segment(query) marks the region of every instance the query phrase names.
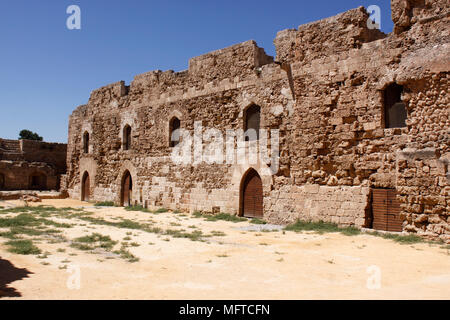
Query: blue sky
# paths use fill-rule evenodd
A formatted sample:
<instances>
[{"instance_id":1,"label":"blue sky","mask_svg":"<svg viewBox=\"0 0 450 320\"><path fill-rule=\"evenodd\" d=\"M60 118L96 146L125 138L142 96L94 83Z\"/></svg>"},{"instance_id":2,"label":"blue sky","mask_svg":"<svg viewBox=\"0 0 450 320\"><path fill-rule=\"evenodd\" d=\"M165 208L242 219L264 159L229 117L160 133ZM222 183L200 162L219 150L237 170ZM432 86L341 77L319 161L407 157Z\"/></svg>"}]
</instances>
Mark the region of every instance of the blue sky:
<instances>
[{"instance_id":1,"label":"blue sky","mask_svg":"<svg viewBox=\"0 0 450 320\"><path fill-rule=\"evenodd\" d=\"M107 84L122 80L129 84L135 75L157 69L178 71L187 69L189 58L251 39L255 40L269 55L275 55L273 40L279 30L297 27L302 24L331 16L359 6L367 7L373 4L380 6L382 15L381 26L384 33L392 30L390 0L328 0L300 1L233 0L223 1L204 0L164 1L140 0L42 0L38 1L22 0L0 0L0 138L17 139L20 129L29 129L43 136L45 141L56 142L67 142L68 118L72 111L79 105L87 103L91 91ZM69 16L66 12L67 6L77 4L81 9L81 30L67 30L66 21Z\"/></svg>"}]
</instances>

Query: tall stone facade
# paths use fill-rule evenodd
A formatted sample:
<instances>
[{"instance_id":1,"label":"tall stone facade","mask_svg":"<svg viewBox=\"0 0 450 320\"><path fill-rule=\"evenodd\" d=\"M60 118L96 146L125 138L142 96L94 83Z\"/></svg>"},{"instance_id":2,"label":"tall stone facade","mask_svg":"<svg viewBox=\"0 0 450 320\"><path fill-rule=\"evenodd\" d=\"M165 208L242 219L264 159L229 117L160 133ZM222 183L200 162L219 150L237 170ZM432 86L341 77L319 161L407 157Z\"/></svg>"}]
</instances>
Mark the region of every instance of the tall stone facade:
<instances>
[{"instance_id":1,"label":"tall stone facade","mask_svg":"<svg viewBox=\"0 0 450 320\"><path fill-rule=\"evenodd\" d=\"M0 191L11 190L59 190L61 175L66 174L66 164L67 144L51 143L28 140L14 140L0 139Z\"/></svg>"},{"instance_id":2,"label":"tall stone facade","mask_svg":"<svg viewBox=\"0 0 450 320\"><path fill-rule=\"evenodd\" d=\"M192 211L243 213L244 183L247 174L255 169L262 182L263 218L273 223L288 223L297 219L331 221L345 226L372 227L374 214L373 194L376 189L394 189L403 231L450 241L449 106L448 83L450 76L450 33L448 1L392 0L394 31L388 35L368 27L369 14L361 7L333 17L279 32L275 40L277 56L273 60L252 40L191 59L187 71L153 71L136 76L129 86L119 82L92 91L88 104L78 107L70 116L67 166L68 170L63 182L71 197L124 204L124 188L131 193L126 196L127 203ZM235 163L200 163L178 164L172 161L170 134L174 125L195 134L196 124L221 131L245 129L247 112L253 105L260 106L259 128L279 130L279 168L274 175L268 169L270 161Z\"/></svg>"}]
</instances>

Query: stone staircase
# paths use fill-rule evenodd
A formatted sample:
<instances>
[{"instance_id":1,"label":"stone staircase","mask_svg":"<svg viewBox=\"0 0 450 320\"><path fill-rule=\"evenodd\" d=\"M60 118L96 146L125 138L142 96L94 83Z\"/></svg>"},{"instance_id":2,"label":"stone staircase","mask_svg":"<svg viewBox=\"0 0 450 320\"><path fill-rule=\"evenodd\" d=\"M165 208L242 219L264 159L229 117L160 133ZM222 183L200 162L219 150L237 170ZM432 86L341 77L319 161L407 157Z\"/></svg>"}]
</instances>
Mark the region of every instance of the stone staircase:
<instances>
[{"instance_id":1,"label":"stone staircase","mask_svg":"<svg viewBox=\"0 0 450 320\"><path fill-rule=\"evenodd\" d=\"M8 140L0 139L0 160L20 160L22 157L22 152L20 148L20 141L16 140Z\"/></svg>"}]
</instances>

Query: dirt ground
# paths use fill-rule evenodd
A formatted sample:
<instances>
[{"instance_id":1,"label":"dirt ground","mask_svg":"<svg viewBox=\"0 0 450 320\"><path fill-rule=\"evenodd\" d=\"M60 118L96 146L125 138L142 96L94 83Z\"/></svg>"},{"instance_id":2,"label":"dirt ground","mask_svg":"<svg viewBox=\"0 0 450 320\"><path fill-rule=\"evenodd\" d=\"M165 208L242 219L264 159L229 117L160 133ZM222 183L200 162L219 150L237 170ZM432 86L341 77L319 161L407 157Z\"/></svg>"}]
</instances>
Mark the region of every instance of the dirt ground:
<instances>
[{"instance_id":1,"label":"dirt ground","mask_svg":"<svg viewBox=\"0 0 450 320\"><path fill-rule=\"evenodd\" d=\"M138 211L128 211L116 207L96 208L91 204L74 200L44 200L41 204L54 206L58 208L87 206L84 210L94 212L93 216L111 221L124 218L166 229L200 230L205 234L214 234L203 241L195 241L142 231L78 221L73 227L63 230L65 239L72 239L95 232L109 236L120 243L126 240L137 243L126 248L140 260L133 263L105 251L92 253L71 247L69 242L36 241L36 245L48 256L39 258L35 255L20 255L7 252L6 239L0 238L0 278L7 279L6 291L11 293L0 299L450 299L450 255L448 247L437 244L422 243L407 245L366 234L349 236L338 233L319 234L312 232L298 233L280 230L265 232L258 230L261 226L245 222L210 221L187 214L168 212L158 214ZM19 201L0 202L2 207L8 204L20 205Z\"/></svg>"}]
</instances>

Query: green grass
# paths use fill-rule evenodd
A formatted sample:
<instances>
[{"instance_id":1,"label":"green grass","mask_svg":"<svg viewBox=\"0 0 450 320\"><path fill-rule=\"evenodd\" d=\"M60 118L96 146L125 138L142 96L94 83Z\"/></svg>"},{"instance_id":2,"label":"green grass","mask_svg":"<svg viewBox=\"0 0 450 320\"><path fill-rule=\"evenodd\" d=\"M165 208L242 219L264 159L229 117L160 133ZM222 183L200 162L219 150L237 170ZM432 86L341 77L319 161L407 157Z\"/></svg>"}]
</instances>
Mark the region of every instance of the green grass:
<instances>
[{"instance_id":1,"label":"green grass","mask_svg":"<svg viewBox=\"0 0 450 320\"><path fill-rule=\"evenodd\" d=\"M242 217L238 217L238 216L225 213L218 213L220 214L212 215L202 215L200 216L205 218L205 221L219 221L219 220L232 222L236 223L244 221L247 221L247 219ZM194 216L196 217L200 217L198 216L196 216L194 212Z\"/></svg>"},{"instance_id":2,"label":"green grass","mask_svg":"<svg viewBox=\"0 0 450 320\"><path fill-rule=\"evenodd\" d=\"M254 218L250 220L250 223L255 224L267 224L267 222L261 219L257 218Z\"/></svg>"},{"instance_id":3,"label":"green grass","mask_svg":"<svg viewBox=\"0 0 450 320\"><path fill-rule=\"evenodd\" d=\"M128 250L124 247L122 246L119 251L118 249L112 253L118 254L121 258L126 260L131 263L133 263L139 261L139 258L135 256Z\"/></svg>"},{"instance_id":4,"label":"green grass","mask_svg":"<svg viewBox=\"0 0 450 320\"><path fill-rule=\"evenodd\" d=\"M98 233L93 233L93 234L81 237L74 239L71 245L73 247L84 251L93 250L97 248L101 248L107 250L105 251L110 251L114 246L118 242L112 240L109 236L105 236Z\"/></svg>"},{"instance_id":5,"label":"green grass","mask_svg":"<svg viewBox=\"0 0 450 320\"><path fill-rule=\"evenodd\" d=\"M403 244L410 244L426 242L427 241L419 236L412 234L404 235L398 234L384 233L378 232L374 231L376 232L369 232L368 234L375 236L382 237L382 238L392 240L398 243Z\"/></svg>"},{"instance_id":6,"label":"green grass","mask_svg":"<svg viewBox=\"0 0 450 320\"><path fill-rule=\"evenodd\" d=\"M305 231L314 231L321 234L324 233L332 233L339 232L346 235L351 236L361 234L360 230L354 227L345 227L341 228L336 224L322 221L316 222L310 222L298 220L296 222L285 227L284 229L288 231L300 232Z\"/></svg>"},{"instance_id":7,"label":"green grass","mask_svg":"<svg viewBox=\"0 0 450 320\"><path fill-rule=\"evenodd\" d=\"M155 209L154 213L163 213L168 212L168 209L164 208L160 208L156 210Z\"/></svg>"},{"instance_id":8,"label":"green grass","mask_svg":"<svg viewBox=\"0 0 450 320\"><path fill-rule=\"evenodd\" d=\"M152 212L146 208L145 208L141 205L136 205L134 206L130 206L123 208L127 211L135 211L148 212Z\"/></svg>"},{"instance_id":9,"label":"green grass","mask_svg":"<svg viewBox=\"0 0 450 320\"><path fill-rule=\"evenodd\" d=\"M35 246L34 246L32 241L30 240L11 240L5 243L9 246L8 251L14 253L24 255L33 255L40 254L41 250Z\"/></svg>"},{"instance_id":10,"label":"green grass","mask_svg":"<svg viewBox=\"0 0 450 320\"><path fill-rule=\"evenodd\" d=\"M99 202L95 203L95 206L115 206L114 202L110 201L105 201L103 202Z\"/></svg>"}]
</instances>

